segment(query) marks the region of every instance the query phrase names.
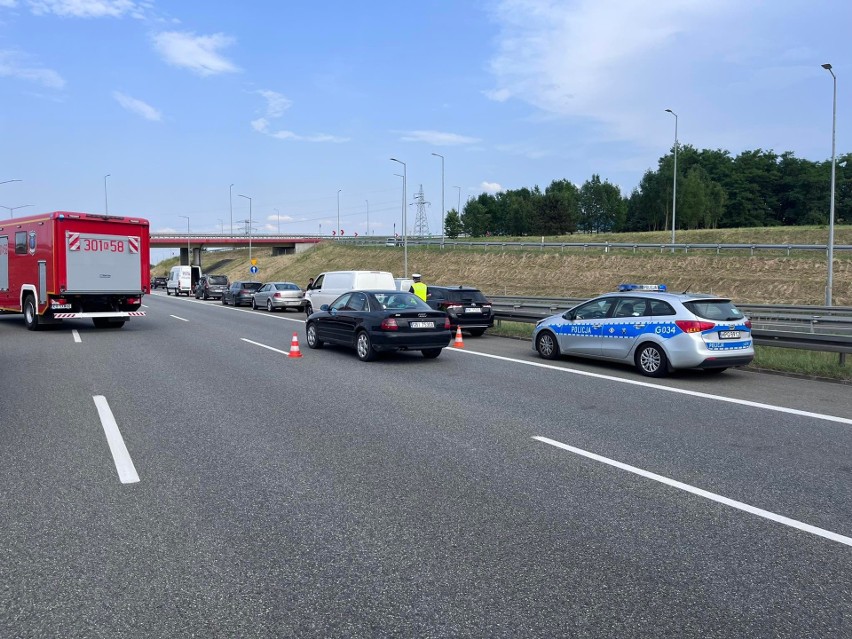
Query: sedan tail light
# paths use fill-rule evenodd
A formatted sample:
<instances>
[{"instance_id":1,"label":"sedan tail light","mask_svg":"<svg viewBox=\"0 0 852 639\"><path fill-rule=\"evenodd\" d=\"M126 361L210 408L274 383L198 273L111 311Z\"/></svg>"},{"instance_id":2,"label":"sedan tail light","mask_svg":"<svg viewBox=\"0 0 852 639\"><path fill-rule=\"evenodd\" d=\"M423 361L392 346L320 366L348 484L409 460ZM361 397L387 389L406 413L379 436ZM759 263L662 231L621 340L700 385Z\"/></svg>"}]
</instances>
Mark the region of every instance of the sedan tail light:
<instances>
[{"instance_id":1,"label":"sedan tail light","mask_svg":"<svg viewBox=\"0 0 852 639\"><path fill-rule=\"evenodd\" d=\"M747 329L751 330L752 326L750 319L746 319L744 323Z\"/></svg>"},{"instance_id":2,"label":"sedan tail light","mask_svg":"<svg viewBox=\"0 0 852 639\"><path fill-rule=\"evenodd\" d=\"M283 294L279 292L277 292L272 296L275 298L279 299L283 297Z\"/></svg>"},{"instance_id":3,"label":"sedan tail light","mask_svg":"<svg viewBox=\"0 0 852 639\"><path fill-rule=\"evenodd\" d=\"M449 317L445 317L444 328L445 330L449 330L453 327L452 326L449 320Z\"/></svg>"},{"instance_id":4,"label":"sedan tail light","mask_svg":"<svg viewBox=\"0 0 852 639\"><path fill-rule=\"evenodd\" d=\"M390 331L396 331L400 328L395 318L386 318L382 321L380 326L381 330Z\"/></svg>"},{"instance_id":5,"label":"sedan tail light","mask_svg":"<svg viewBox=\"0 0 852 639\"><path fill-rule=\"evenodd\" d=\"M689 320L676 320L675 324L682 330L687 333L698 333L713 329L716 325L712 322Z\"/></svg>"}]
</instances>

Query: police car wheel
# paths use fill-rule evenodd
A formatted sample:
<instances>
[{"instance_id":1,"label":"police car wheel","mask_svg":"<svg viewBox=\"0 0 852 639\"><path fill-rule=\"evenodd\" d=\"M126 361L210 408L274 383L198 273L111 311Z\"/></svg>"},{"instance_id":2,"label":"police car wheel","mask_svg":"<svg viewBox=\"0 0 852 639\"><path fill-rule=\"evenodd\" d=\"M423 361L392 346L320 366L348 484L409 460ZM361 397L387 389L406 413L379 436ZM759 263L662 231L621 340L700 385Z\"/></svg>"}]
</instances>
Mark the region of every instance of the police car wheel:
<instances>
[{"instance_id":1,"label":"police car wheel","mask_svg":"<svg viewBox=\"0 0 852 639\"><path fill-rule=\"evenodd\" d=\"M638 370L642 375L653 377L665 377L668 373L668 365L665 353L657 346L651 343L640 345L635 357L635 363Z\"/></svg>"},{"instance_id":2,"label":"police car wheel","mask_svg":"<svg viewBox=\"0 0 852 639\"><path fill-rule=\"evenodd\" d=\"M556 359L560 356L559 347L554 334L548 331L543 331L536 337L536 350L542 358L551 360Z\"/></svg>"}]
</instances>

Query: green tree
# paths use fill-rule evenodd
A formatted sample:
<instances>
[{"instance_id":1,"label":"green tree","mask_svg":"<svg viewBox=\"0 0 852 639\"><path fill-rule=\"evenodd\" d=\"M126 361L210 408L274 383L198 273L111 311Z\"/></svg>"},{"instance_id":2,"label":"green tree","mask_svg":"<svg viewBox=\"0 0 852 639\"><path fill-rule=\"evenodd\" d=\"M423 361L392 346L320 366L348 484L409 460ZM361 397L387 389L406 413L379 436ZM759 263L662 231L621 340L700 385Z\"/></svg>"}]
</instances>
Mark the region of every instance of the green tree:
<instances>
[{"instance_id":1,"label":"green tree","mask_svg":"<svg viewBox=\"0 0 852 639\"><path fill-rule=\"evenodd\" d=\"M444 229L445 235L450 238L455 239L459 237L463 230L463 227L461 217L456 209L450 209L445 216Z\"/></svg>"}]
</instances>

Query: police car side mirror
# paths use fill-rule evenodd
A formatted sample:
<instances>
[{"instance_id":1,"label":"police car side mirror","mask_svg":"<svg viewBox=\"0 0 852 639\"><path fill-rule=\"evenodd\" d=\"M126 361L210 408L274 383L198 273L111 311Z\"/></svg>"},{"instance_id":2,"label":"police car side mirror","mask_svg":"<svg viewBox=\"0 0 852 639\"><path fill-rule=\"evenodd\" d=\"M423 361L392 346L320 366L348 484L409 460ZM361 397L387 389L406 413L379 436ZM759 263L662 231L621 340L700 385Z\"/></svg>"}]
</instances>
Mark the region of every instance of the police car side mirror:
<instances>
[{"instance_id":1,"label":"police car side mirror","mask_svg":"<svg viewBox=\"0 0 852 639\"><path fill-rule=\"evenodd\" d=\"M575 318L575 314L571 311L567 311L569 312L566 312L562 315L563 319L569 320L573 321Z\"/></svg>"}]
</instances>

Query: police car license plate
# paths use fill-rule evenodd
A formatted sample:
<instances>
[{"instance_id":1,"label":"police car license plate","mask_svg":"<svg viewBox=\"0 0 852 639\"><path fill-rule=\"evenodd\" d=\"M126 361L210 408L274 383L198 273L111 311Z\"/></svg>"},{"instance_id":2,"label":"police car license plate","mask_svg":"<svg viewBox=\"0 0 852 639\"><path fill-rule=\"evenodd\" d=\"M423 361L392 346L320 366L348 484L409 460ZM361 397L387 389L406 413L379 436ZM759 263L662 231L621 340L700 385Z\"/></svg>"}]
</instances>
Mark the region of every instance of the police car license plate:
<instances>
[{"instance_id":1,"label":"police car license plate","mask_svg":"<svg viewBox=\"0 0 852 639\"><path fill-rule=\"evenodd\" d=\"M465 308L465 313L477 313L481 314L482 313L482 309L477 307L469 307Z\"/></svg>"},{"instance_id":2,"label":"police car license plate","mask_svg":"<svg viewBox=\"0 0 852 639\"><path fill-rule=\"evenodd\" d=\"M430 321L413 321L409 323L410 327L415 329L434 328L434 322Z\"/></svg>"},{"instance_id":3,"label":"police car license plate","mask_svg":"<svg viewBox=\"0 0 852 639\"><path fill-rule=\"evenodd\" d=\"M719 331L719 339L736 339L740 338L740 331Z\"/></svg>"}]
</instances>

